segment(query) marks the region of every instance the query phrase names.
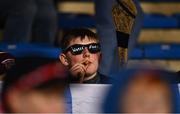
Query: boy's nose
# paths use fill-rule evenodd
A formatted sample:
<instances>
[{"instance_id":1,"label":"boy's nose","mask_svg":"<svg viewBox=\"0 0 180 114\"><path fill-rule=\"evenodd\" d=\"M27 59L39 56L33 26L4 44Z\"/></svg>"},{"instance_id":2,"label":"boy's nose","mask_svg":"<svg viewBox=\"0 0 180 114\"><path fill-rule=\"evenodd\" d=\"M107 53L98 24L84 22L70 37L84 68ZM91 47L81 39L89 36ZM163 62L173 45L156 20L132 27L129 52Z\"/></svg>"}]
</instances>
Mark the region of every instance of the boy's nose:
<instances>
[{"instance_id":1,"label":"boy's nose","mask_svg":"<svg viewBox=\"0 0 180 114\"><path fill-rule=\"evenodd\" d=\"M90 53L86 47L83 51L83 57L90 57Z\"/></svg>"}]
</instances>

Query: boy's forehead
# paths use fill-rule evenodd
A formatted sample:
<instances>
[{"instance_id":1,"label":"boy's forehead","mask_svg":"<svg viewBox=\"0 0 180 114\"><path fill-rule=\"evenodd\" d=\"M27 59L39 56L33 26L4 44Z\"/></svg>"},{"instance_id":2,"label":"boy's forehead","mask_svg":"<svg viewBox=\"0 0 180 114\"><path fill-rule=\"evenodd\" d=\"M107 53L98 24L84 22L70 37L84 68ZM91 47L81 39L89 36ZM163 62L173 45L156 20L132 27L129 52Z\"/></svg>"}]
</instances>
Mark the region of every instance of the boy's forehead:
<instances>
[{"instance_id":1,"label":"boy's forehead","mask_svg":"<svg viewBox=\"0 0 180 114\"><path fill-rule=\"evenodd\" d=\"M80 44L84 44L95 43L99 42L94 38L93 38L85 36L85 38L78 37L71 40L69 44L69 45Z\"/></svg>"}]
</instances>

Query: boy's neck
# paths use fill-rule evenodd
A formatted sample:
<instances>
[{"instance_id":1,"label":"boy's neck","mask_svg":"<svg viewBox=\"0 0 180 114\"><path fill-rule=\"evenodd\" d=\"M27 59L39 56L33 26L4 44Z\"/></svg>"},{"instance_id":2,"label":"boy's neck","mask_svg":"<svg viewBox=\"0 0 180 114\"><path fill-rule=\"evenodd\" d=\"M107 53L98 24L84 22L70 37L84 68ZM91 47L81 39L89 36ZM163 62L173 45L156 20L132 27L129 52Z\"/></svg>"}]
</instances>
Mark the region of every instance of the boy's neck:
<instances>
[{"instance_id":1,"label":"boy's neck","mask_svg":"<svg viewBox=\"0 0 180 114\"><path fill-rule=\"evenodd\" d=\"M96 72L90 76L86 77L85 77L83 81L86 81L92 79L96 76L97 72Z\"/></svg>"}]
</instances>

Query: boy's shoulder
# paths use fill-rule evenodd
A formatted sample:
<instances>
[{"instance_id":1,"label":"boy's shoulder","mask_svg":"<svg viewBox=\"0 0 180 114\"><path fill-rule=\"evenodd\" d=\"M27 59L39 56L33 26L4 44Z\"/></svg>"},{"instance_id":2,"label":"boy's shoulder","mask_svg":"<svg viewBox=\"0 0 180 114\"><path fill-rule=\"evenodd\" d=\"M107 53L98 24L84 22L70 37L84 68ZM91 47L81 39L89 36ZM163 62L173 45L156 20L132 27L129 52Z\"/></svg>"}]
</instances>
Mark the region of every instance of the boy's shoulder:
<instances>
[{"instance_id":1,"label":"boy's shoulder","mask_svg":"<svg viewBox=\"0 0 180 114\"><path fill-rule=\"evenodd\" d=\"M98 72L97 75L99 75L100 78L99 83L100 84L111 84L111 83L113 79L112 77L104 75Z\"/></svg>"}]
</instances>

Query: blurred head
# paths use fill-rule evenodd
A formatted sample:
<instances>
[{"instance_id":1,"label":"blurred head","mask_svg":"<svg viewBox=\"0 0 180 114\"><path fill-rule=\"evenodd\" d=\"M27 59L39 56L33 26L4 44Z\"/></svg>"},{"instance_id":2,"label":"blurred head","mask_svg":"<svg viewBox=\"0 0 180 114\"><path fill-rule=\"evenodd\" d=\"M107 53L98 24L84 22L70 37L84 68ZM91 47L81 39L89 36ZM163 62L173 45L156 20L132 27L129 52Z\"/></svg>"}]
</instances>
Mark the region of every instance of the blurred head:
<instances>
[{"instance_id":1,"label":"blurred head","mask_svg":"<svg viewBox=\"0 0 180 114\"><path fill-rule=\"evenodd\" d=\"M122 112L131 113L135 112L136 113L168 113L172 112L172 97L170 87L168 83L158 77L157 74L154 74L150 72L144 72L137 74L136 75L136 76L130 80L126 87L125 88L120 99L121 99L119 105Z\"/></svg>"},{"instance_id":2,"label":"blurred head","mask_svg":"<svg viewBox=\"0 0 180 114\"><path fill-rule=\"evenodd\" d=\"M124 113L169 113L180 112L179 105L180 107L180 97L177 83L178 83L177 77L175 73L163 70L142 68L140 69L131 69L123 71L121 71L118 76L117 74L116 80L108 93L106 99L104 103L104 111L110 113L115 113L119 112Z\"/></svg>"},{"instance_id":3,"label":"blurred head","mask_svg":"<svg viewBox=\"0 0 180 114\"><path fill-rule=\"evenodd\" d=\"M96 34L91 31L87 29L74 29L70 31L63 37L63 38L61 43L63 52L61 53L59 58L60 58L61 63L70 68L76 64L78 63L82 63L82 65L84 65L86 69L86 73L85 76L90 76L97 72L99 65L100 58L101 54L100 51L100 47L99 40Z\"/></svg>"},{"instance_id":4,"label":"blurred head","mask_svg":"<svg viewBox=\"0 0 180 114\"><path fill-rule=\"evenodd\" d=\"M2 90L2 104L5 112L22 113L56 113L61 112L61 113L65 112L65 106L64 95L65 89L67 85L66 72L65 68L59 64L48 64L46 65L41 67L37 67L28 72L24 73L17 68L13 68L5 77Z\"/></svg>"}]
</instances>

